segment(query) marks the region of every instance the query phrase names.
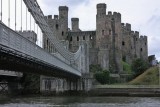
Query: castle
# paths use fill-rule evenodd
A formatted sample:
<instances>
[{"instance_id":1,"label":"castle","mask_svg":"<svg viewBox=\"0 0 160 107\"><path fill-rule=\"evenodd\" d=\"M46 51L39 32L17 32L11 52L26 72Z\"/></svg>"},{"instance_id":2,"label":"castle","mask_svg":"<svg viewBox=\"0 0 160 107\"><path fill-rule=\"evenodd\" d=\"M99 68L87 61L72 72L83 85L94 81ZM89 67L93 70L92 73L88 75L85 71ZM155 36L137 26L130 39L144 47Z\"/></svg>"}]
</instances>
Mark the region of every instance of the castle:
<instances>
[{"instance_id":1,"label":"castle","mask_svg":"<svg viewBox=\"0 0 160 107\"><path fill-rule=\"evenodd\" d=\"M106 4L103 3L97 4L96 26L96 31L81 31L79 27L79 19L77 18L72 18L71 20L72 24L72 28L71 31L68 27L68 10L69 10L67 6L60 6L59 9L59 16L55 14L53 19L51 15L46 16L46 20L50 26L51 29L56 37L60 39L66 48L73 52L76 52L81 42L85 42L89 47L89 65L93 64L95 65L99 64L102 68L107 70L111 70L112 73L123 73L123 70L122 61L126 62L130 64L131 64L134 59L139 58L146 60L148 59L148 51L147 36L140 36L138 31L132 31L131 28L131 24L126 23L126 24L122 23L121 20L121 14L116 12L111 12L109 11L107 15L106 12ZM49 52L51 53L55 53L56 51L54 48L54 46L49 40L46 36L43 36L43 48Z\"/></svg>"}]
</instances>

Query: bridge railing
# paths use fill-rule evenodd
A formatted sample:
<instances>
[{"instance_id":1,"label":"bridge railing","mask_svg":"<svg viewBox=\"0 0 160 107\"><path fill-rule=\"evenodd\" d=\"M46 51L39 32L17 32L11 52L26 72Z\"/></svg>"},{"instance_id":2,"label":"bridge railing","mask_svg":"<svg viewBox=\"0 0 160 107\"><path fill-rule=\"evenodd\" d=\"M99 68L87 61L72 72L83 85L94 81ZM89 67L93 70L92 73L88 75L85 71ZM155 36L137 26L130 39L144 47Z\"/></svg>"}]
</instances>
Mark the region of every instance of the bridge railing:
<instances>
[{"instance_id":1,"label":"bridge railing","mask_svg":"<svg viewBox=\"0 0 160 107\"><path fill-rule=\"evenodd\" d=\"M40 47L35 44L31 42L27 39L23 37L18 33L9 28L1 22L0 23L0 44L6 46L10 48L18 51L30 56L34 57L34 58L42 61L46 63L57 67L58 68L60 68L71 73L81 76L80 70L79 72L75 67L74 67L66 63L54 56L50 54Z\"/></svg>"}]
</instances>

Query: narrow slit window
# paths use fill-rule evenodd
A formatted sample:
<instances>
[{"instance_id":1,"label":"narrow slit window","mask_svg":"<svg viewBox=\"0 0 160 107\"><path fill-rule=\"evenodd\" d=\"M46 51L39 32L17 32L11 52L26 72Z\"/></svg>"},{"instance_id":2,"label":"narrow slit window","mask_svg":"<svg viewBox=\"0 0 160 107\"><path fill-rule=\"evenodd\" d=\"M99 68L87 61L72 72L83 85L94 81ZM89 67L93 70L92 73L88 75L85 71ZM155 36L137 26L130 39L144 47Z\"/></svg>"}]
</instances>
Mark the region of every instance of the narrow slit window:
<instances>
[{"instance_id":1,"label":"narrow slit window","mask_svg":"<svg viewBox=\"0 0 160 107\"><path fill-rule=\"evenodd\" d=\"M104 30L102 30L102 35L104 35Z\"/></svg>"},{"instance_id":2,"label":"narrow slit window","mask_svg":"<svg viewBox=\"0 0 160 107\"><path fill-rule=\"evenodd\" d=\"M70 37L70 41L72 41L72 37Z\"/></svg>"},{"instance_id":3,"label":"narrow slit window","mask_svg":"<svg viewBox=\"0 0 160 107\"><path fill-rule=\"evenodd\" d=\"M62 35L63 37L64 33L62 30Z\"/></svg>"},{"instance_id":4,"label":"narrow slit window","mask_svg":"<svg viewBox=\"0 0 160 107\"><path fill-rule=\"evenodd\" d=\"M85 36L83 36L83 40L85 40Z\"/></svg>"},{"instance_id":5,"label":"narrow slit window","mask_svg":"<svg viewBox=\"0 0 160 107\"><path fill-rule=\"evenodd\" d=\"M123 40L122 42L122 46L125 46L125 42Z\"/></svg>"},{"instance_id":6,"label":"narrow slit window","mask_svg":"<svg viewBox=\"0 0 160 107\"><path fill-rule=\"evenodd\" d=\"M56 28L57 30L59 26L57 25L59 24L56 24Z\"/></svg>"},{"instance_id":7,"label":"narrow slit window","mask_svg":"<svg viewBox=\"0 0 160 107\"><path fill-rule=\"evenodd\" d=\"M77 41L79 41L79 37L77 35Z\"/></svg>"}]
</instances>

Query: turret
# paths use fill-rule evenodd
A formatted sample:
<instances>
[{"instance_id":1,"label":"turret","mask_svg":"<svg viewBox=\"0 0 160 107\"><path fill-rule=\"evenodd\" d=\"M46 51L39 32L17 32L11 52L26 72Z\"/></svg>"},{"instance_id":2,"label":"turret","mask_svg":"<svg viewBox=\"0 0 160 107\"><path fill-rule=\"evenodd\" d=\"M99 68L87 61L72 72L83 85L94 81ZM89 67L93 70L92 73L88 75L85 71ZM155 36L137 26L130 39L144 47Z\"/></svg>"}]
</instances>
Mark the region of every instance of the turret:
<instances>
[{"instance_id":1,"label":"turret","mask_svg":"<svg viewBox=\"0 0 160 107\"><path fill-rule=\"evenodd\" d=\"M67 6L60 6L59 9L59 21L60 27L59 32L61 33L61 37L60 35L59 38L60 40L64 40L66 37L66 33L68 30L68 10L69 10Z\"/></svg>"},{"instance_id":2,"label":"turret","mask_svg":"<svg viewBox=\"0 0 160 107\"><path fill-rule=\"evenodd\" d=\"M108 11L108 17L111 18L112 18L112 12L110 11Z\"/></svg>"},{"instance_id":3,"label":"turret","mask_svg":"<svg viewBox=\"0 0 160 107\"><path fill-rule=\"evenodd\" d=\"M134 31L131 31L131 35L134 35Z\"/></svg>"},{"instance_id":4,"label":"turret","mask_svg":"<svg viewBox=\"0 0 160 107\"><path fill-rule=\"evenodd\" d=\"M59 18L62 19L67 18L68 20L68 7L66 6L60 6L59 9Z\"/></svg>"},{"instance_id":5,"label":"turret","mask_svg":"<svg viewBox=\"0 0 160 107\"><path fill-rule=\"evenodd\" d=\"M114 12L113 15L114 20L117 22L121 22L121 14L116 12Z\"/></svg>"},{"instance_id":6,"label":"turret","mask_svg":"<svg viewBox=\"0 0 160 107\"><path fill-rule=\"evenodd\" d=\"M131 24L127 23L126 24L126 29L129 31L131 31Z\"/></svg>"},{"instance_id":7,"label":"turret","mask_svg":"<svg viewBox=\"0 0 160 107\"><path fill-rule=\"evenodd\" d=\"M102 16L102 17L106 15L106 4L104 3L99 3L101 4L97 4L97 16Z\"/></svg>"},{"instance_id":8,"label":"turret","mask_svg":"<svg viewBox=\"0 0 160 107\"><path fill-rule=\"evenodd\" d=\"M79 31L79 18L73 18L71 19L72 23L72 31Z\"/></svg>"},{"instance_id":9,"label":"turret","mask_svg":"<svg viewBox=\"0 0 160 107\"><path fill-rule=\"evenodd\" d=\"M135 40L138 41L139 37L139 32L137 31L135 31Z\"/></svg>"}]
</instances>

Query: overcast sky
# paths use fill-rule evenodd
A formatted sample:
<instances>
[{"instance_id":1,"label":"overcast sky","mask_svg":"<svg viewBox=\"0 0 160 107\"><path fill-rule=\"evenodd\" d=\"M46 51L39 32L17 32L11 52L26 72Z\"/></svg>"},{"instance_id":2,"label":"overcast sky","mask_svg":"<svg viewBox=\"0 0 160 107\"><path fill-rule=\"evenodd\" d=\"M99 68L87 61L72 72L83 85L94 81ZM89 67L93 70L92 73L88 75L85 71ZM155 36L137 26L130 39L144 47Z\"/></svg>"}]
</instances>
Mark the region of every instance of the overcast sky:
<instances>
[{"instance_id":1,"label":"overcast sky","mask_svg":"<svg viewBox=\"0 0 160 107\"><path fill-rule=\"evenodd\" d=\"M96 4L101 3L106 3L107 5L107 11L113 11L120 12L122 16L122 22L125 23L130 23L132 26L132 30L137 31L139 31L141 35L145 35L148 36L148 45L149 55L155 54L157 59L160 61L160 0L37 0L42 10L45 15L51 15L58 14L58 7L61 6L68 6L69 8L69 27L71 27L71 17L78 17L79 19L79 25L81 30L95 30L96 28ZM8 24L8 0L2 0L3 2L3 21L7 26ZM14 5L15 0L10 0L11 2L11 28L15 29L14 28L15 23L14 18L15 14L14 16L15 11L14 9L15 3ZM20 19L20 1L22 0L17 0L17 17L18 15L17 19L17 30L21 28ZM25 30L26 28L26 9L23 3L23 9L22 14L23 12L22 21L22 29ZM29 30L30 28L29 21L30 23L30 16L28 12L27 19L28 19L27 26L27 30ZM38 44L42 44L42 40L40 38ZM31 28L33 31L34 29L33 25L32 23ZM41 37L41 35L43 34L39 33ZM33 18L32 20L31 20L33 23Z\"/></svg>"},{"instance_id":2,"label":"overcast sky","mask_svg":"<svg viewBox=\"0 0 160 107\"><path fill-rule=\"evenodd\" d=\"M137 31L139 31L141 35L147 35L148 37L148 41L149 55L155 54L157 59L160 61L160 0L38 0L39 4L41 7L45 15L47 15L52 14L50 15L58 14L58 7L61 6L68 6L69 8L69 27L71 26L70 19L72 17L78 17L79 19L79 25L81 30L95 30L96 28L96 4L101 3L106 3L107 5L107 11L113 11L120 12L122 16L122 22L125 23L130 23L132 26L132 30Z\"/></svg>"}]
</instances>

